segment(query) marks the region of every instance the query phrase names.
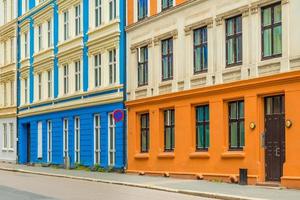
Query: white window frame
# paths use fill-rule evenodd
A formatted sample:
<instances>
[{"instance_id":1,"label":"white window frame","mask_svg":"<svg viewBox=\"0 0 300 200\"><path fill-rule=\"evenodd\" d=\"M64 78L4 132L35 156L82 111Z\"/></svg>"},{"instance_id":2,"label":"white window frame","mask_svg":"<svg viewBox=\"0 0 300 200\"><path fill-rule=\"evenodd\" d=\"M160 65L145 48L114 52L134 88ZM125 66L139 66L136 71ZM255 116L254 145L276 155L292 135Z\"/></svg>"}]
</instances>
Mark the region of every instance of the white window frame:
<instances>
[{"instance_id":1,"label":"white window frame","mask_svg":"<svg viewBox=\"0 0 300 200\"><path fill-rule=\"evenodd\" d=\"M115 164L116 152L115 148L116 142L115 138L116 126L115 121L113 117L113 113L109 113L108 116L108 165L110 166L114 166ZM110 141L113 140L113 145L112 147Z\"/></svg>"},{"instance_id":2,"label":"white window frame","mask_svg":"<svg viewBox=\"0 0 300 200\"><path fill-rule=\"evenodd\" d=\"M75 117L74 122L74 162L76 163L80 163L80 117ZM76 139L78 138L78 140ZM78 149L77 147L78 145ZM78 134L78 137L77 136Z\"/></svg>"},{"instance_id":3,"label":"white window frame","mask_svg":"<svg viewBox=\"0 0 300 200\"><path fill-rule=\"evenodd\" d=\"M25 32L24 35L24 58L27 58L28 56L28 32Z\"/></svg>"},{"instance_id":4,"label":"white window frame","mask_svg":"<svg viewBox=\"0 0 300 200\"><path fill-rule=\"evenodd\" d=\"M7 18L7 0L3 0L3 9L4 13L3 11L3 17L4 21L3 21L5 25L8 21Z\"/></svg>"},{"instance_id":5,"label":"white window frame","mask_svg":"<svg viewBox=\"0 0 300 200\"><path fill-rule=\"evenodd\" d=\"M8 42L4 41L3 45L3 49L4 53L3 51L4 58L3 62L4 60L4 65L8 64L7 63L7 59L8 61L7 56L7 43Z\"/></svg>"},{"instance_id":6,"label":"white window frame","mask_svg":"<svg viewBox=\"0 0 300 200\"><path fill-rule=\"evenodd\" d=\"M13 79L10 83L11 95L11 102L10 102L13 107L14 104L14 100L15 102L14 97L15 97L14 92L14 82Z\"/></svg>"},{"instance_id":7,"label":"white window frame","mask_svg":"<svg viewBox=\"0 0 300 200\"><path fill-rule=\"evenodd\" d=\"M101 118L99 114L95 114L94 117L94 164L96 164L100 165L101 161ZM96 146L97 139L96 141L97 135L95 134L98 134L98 149L96 148L97 144ZM98 118L98 123L97 121Z\"/></svg>"},{"instance_id":8,"label":"white window frame","mask_svg":"<svg viewBox=\"0 0 300 200\"><path fill-rule=\"evenodd\" d=\"M95 18L95 27L97 27L101 26L102 22L102 0L95 0L95 14L94 12L95 16L94 16ZM97 19L97 15L98 13L98 17Z\"/></svg>"},{"instance_id":9,"label":"white window frame","mask_svg":"<svg viewBox=\"0 0 300 200\"><path fill-rule=\"evenodd\" d=\"M47 88L48 92L47 90L48 94L48 97L49 99L52 98L52 71L50 70L48 71L47 72Z\"/></svg>"},{"instance_id":10,"label":"white window frame","mask_svg":"<svg viewBox=\"0 0 300 200\"><path fill-rule=\"evenodd\" d=\"M77 36L81 34L81 4L79 4L75 6L75 12L74 10L75 16L75 36Z\"/></svg>"},{"instance_id":11,"label":"white window frame","mask_svg":"<svg viewBox=\"0 0 300 200\"><path fill-rule=\"evenodd\" d=\"M65 95L69 93L69 65L67 64L66 63L63 67L63 92Z\"/></svg>"},{"instance_id":12,"label":"white window frame","mask_svg":"<svg viewBox=\"0 0 300 200\"><path fill-rule=\"evenodd\" d=\"M116 83L117 76L116 71L117 73L116 60L116 49L111 49L113 50L110 50L108 55L109 57L109 84L112 85ZM112 57L112 61L111 59Z\"/></svg>"},{"instance_id":13,"label":"white window frame","mask_svg":"<svg viewBox=\"0 0 300 200\"><path fill-rule=\"evenodd\" d=\"M68 149L69 151L68 146L69 143L68 138L69 134L69 130L68 125L69 127L69 122L67 118L64 118L63 121L63 156L65 159L68 155Z\"/></svg>"},{"instance_id":14,"label":"white window frame","mask_svg":"<svg viewBox=\"0 0 300 200\"><path fill-rule=\"evenodd\" d=\"M94 84L95 88L100 87L101 85L102 80L101 79L101 54L96 54L98 55L94 55Z\"/></svg>"},{"instance_id":15,"label":"white window frame","mask_svg":"<svg viewBox=\"0 0 300 200\"><path fill-rule=\"evenodd\" d=\"M41 101L43 97L42 96L42 84L43 86L42 81L42 73L40 73L36 76L38 76L38 100Z\"/></svg>"},{"instance_id":16,"label":"white window frame","mask_svg":"<svg viewBox=\"0 0 300 200\"><path fill-rule=\"evenodd\" d=\"M51 19L47 21L47 41L48 47L49 49L52 45L52 20Z\"/></svg>"},{"instance_id":17,"label":"white window frame","mask_svg":"<svg viewBox=\"0 0 300 200\"><path fill-rule=\"evenodd\" d=\"M115 19L116 19L117 8L116 7L117 2L116 1L118 0L109 0L109 5L108 3L109 9L108 7L109 17L109 21L111 21ZM112 5L112 10L110 10L110 6Z\"/></svg>"},{"instance_id":18,"label":"white window frame","mask_svg":"<svg viewBox=\"0 0 300 200\"><path fill-rule=\"evenodd\" d=\"M43 143L42 136L42 121L38 121L38 125L37 123L38 128L38 132L37 136L38 134L37 141L37 155L38 159L42 159L43 155L43 145L42 141Z\"/></svg>"},{"instance_id":19,"label":"white window frame","mask_svg":"<svg viewBox=\"0 0 300 200\"><path fill-rule=\"evenodd\" d=\"M24 103L27 104L28 102L28 78L25 78L24 81Z\"/></svg>"},{"instance_id":20,"label":"white window frame","mask_svg":"<svg viewBox=\"0 0 300 200\"><path fill-rule=\"evenodd\" d=\"M11 38L10 41L10 45L11 43L10 48L10 55L11 53L10 58L10 62L13 63L14 61L14 48L15 50L14 45L14 38Z\"/></svg>"},{"instance_id":21,"label":"white window frame","mask_svg":"<svg viewBox=\"0 0 300 200\"><path fill-rule=\"evenodd\" d=\"M5 123L3 123L3 148L1 149L6 150L8 149L8 137L7 124Z\"/></svg>"},{"instance_id":22,"label":"white window frame","mask_svg":"<svg viewBox=\"0 0 300 200\"><path fill-rule=\"evenodd\" d=\"M38 24L38 51L42 51L43 49L43 29L42 31L43 27L41 23L39 26Z\"/></svg>"},{"instance_id":23,"label":"white window frame","mask_svg":"<svg viewBox=\"0 0 300 200\"><path fill-rule=\"evenodd\" d=\"M63 34L63 38L64 40L68 40L70 35L69 34L69 11L67 10L63 12L63 26L64 24L63 28L64 26L63 31L64 31Z\"/></svg>"},{"instance_id":24,"label":"white window frame","mask_svg":"<svg viewBox=\"0 0 300 200\"><path fill-rule=\"evenodd\" d=\"M7 95L8 97L7 92L7 83L4 83L3 86L4 86L3 90L4 98L3 96L4 99L4 103L3 101L4 106L7 106Z\"/></svg>"},{"instance_id":25,"label":"white window frame","mask_svg":"<svg viewBox=\"0 0 300 200\"><path fill-rule=\"evenodd\" d=\"M53 121L49 120L47 122L47 162L50 163L52 162L52 122Z\"/></svg>"},{"instance_id":26,"label":"white window frame","mask_svg":"<svg viewBox=\"0 0 300 200\"><path fill-rule=\"evenodd\" d=\"M81 63L80 61L76 61L75 64L75 91L80 91L81 89Z\"/></svg>"},{"instance_id":27,"label":"white window frame","mask_svg":"<svg viewBox=\"0 0 300 200\"><path fill-rule=\"evenodd\" d=\"M14 141L15 143L14 136L14 123L9 123L10 128L9 141L9 149L10 151L14 151L14 145L15 147Z\"/></svg>"}]
</instances>

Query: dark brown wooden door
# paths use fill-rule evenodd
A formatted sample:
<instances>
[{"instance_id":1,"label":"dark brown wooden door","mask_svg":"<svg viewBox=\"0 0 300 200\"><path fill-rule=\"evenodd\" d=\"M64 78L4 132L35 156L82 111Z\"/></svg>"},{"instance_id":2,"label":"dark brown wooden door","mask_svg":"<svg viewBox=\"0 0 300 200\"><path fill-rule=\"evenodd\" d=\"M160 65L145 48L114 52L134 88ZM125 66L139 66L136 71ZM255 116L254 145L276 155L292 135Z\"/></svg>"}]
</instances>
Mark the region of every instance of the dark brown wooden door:
<instances>
[{"instance_id":1,"label":"dark brown wooden door","mask_svg":"<svg viewBox=\"0 0 300 200\"><path fill-rule=\"evenodd\" d=\"M280 177L282 176L283 172L283 164L285 161L285 119L284 96L273 96L271 97L266 97L265 100L265 163L266 181L280 181Z\"/></svg>"}]
</instances>

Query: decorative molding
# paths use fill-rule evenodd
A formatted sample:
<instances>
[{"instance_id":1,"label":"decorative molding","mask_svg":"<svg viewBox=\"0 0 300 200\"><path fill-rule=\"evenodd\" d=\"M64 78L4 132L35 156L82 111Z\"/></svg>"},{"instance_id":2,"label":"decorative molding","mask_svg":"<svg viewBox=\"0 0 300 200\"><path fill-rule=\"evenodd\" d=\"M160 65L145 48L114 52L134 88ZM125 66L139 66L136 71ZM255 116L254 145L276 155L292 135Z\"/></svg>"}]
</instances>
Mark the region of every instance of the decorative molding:
<instances>
[{"instance_id":1,"label":"decorative molding","mask_svg":"<svg viewBox=\"0 0 300 200\"><path fill-rule=\"evenodd\" d=\"M135 53L137 48L145 46L151 47L153 42L153 40L151 39L145 39L147 40L143 40L143 41L132 44L130 48L131 52L131 53Z\"/></svg>"},{"instance_id":2,"label":"decorative molding","mask_svg":"<svg viewBox=\"0 0 300 200\"><path fill-rule=\"evenodd\" d=\"M216 22L217 27L218 25L222 25L224 20L227 18L233 17L237 15L242 14L243 17L245 17L249 16L249 7L250 9L249 5L245 5L245 6L240 7L229 11L221 14L217 15L215 20Z\"/></svg>"},{"instance_id":3,"label":"decorative molding","mask_svg":"<svg viewBox=\"0 0 300 200\"><path fill-rule=\"evenodd\" d=\"M208 27L206 28L212 28L213 26L213 18L211 17L206 19L190 24L186 26L185 26L184 30L186 35L192 34L190 33L195 29L200 28L206 26Z\"/></svg>"},{"instance_id":4,"label":"decorative molding","mask_svg":"<svg viewBox=\"0 0 300 200\"><path fill-rule=\"evenodd\" d=\"M255 14L258 13L258 9L264 6L266 6L270 4L277 3L281 2L281 6L282 5L289 3L289 0L261 0L251 3L250 10L251 10L251 14Z\"/></svg>"},{"instance_id":5,"label":"decorative molding","mask_svg":"<svg viewBox=\"0 0 300 200\"><path fill-rule=\"evenodd\" d=\"M168 32L157 36L155 36L153 41L155 46L159 44L159 41L169 38L177 39L178 34L178 30L176 29L173 30Z\"/></svg>"}]
</instances>

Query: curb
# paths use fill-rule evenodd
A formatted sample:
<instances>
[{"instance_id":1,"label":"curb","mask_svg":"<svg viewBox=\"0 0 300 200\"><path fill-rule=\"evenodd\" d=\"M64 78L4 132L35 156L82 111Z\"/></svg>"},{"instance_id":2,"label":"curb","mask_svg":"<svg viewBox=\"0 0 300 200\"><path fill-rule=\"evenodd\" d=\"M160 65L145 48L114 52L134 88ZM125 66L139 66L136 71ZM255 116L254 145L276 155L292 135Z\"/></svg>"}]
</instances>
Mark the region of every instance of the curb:
<instances>
[{"instance_id":1,"label":"curb","mask_svg":"<svg viewBox=\"0 0 300 200\"><path fill-rule=\"evenodd\" d=\"M264 200L266 199L256 198L249 198L247 197L230 195L218 193L213 193L197 191L189 190L185 190L175 189L164 187L149 185L140 184L127 182L117 181L108 180L102 179L95 179L91 178L74 176L68 175L64 175L51 173L39 172L30 171L30 170L15 169L3 167L0 167L0 170L5 171L22 173L29 174L39 175L53 177L64 178L76 180L80 180L94 182L117 185L133 187L139 188L150 189L160 191L175 193L188 195L201 197L208 198L223 200Z\"/></svg>"}]
</instances>

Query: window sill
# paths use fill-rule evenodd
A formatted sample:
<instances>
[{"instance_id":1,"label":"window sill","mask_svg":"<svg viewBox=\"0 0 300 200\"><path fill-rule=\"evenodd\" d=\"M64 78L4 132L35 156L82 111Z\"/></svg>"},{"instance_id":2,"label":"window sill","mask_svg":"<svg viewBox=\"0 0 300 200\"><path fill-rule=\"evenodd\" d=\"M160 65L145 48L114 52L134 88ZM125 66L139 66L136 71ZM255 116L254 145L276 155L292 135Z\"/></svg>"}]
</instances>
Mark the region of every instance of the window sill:
<instances>
[{"instance_id":1,"label":"window sill","mask_svg":"<svg viewBox=\"0 0 300 200\"><path fill-rule=\"evenodd\" d=\"M149 159L149 153L138 153L134 155L134 158L137 159Z\"/></svg>"},{"instance_id":2,"label":"window sill","mask_svg":"<svg viewBox=\"0 0 300 200\"><path fill-rule=\"evenodd\" d=\"M165 79L167 80L163 80L161 81L163 82L159 83L159 87L171 86L172 84L173 79Z\"/></svg>"},{"instance_id":3,"label":"window sill","mask_svg":"<svg viewBox=\"0 0 300 200\"><path fill-rule=\"evenodd\" d=\"M206 159L210 158L210 154L207 152L192 152L194 153L190 153L189 156L190 159Z\"/></svg>"},{"instance_id":4,"label":"window sill","mask_svg":"<svg viewBox=\"0 0 300 200\"><path fill-rule=\"evenodd\" d=\"M232 151L234 152L229 151L231 152L228 151L221 154L221 156L222 159L241 159L245 158L245 153L240 151L236 152Z\"/></svg>"},{"instance_id":5,"label":"window sill","mask_svg":"<svg viewBox=\"0 0 300 200\"><path fill-rule=\"evenodd\" d=\"M161 159L174 159L175 157L175 153L173 152L161 152L163 153L159 153L157 157Z\"/></svg>"}]
</instances>

